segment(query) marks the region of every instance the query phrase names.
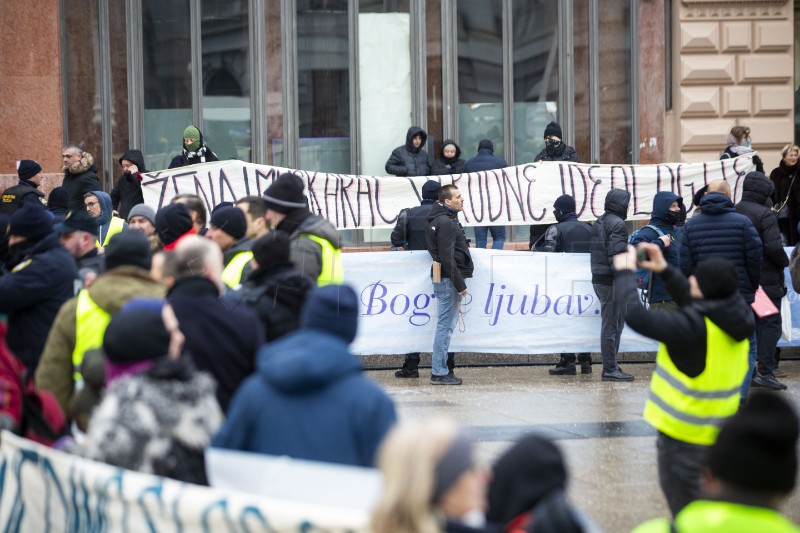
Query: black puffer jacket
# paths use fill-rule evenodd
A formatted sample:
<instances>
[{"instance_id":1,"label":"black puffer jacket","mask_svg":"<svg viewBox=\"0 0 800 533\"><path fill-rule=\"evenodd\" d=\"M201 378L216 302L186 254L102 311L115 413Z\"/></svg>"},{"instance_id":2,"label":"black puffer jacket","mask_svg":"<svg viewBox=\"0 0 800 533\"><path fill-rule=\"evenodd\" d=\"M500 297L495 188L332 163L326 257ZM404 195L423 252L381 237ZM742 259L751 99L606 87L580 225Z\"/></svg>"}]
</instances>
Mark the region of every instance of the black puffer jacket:
<instances>
[{"instance_id":1,"label":"black puffer jacket","mask_svg":"<svg viewBox=\"0 0 800 533\"><path fill-rule=\"evenodd\" d=\"M141 173L147 172L143 155L140 150L133 149L129 149L120 157L119 161L126 160L133 162L139 169L139 173L123 173L120 177L116 185L110 193L113 209L118 211L120 218L127 220L128 214L131 208L136 205L144 202L141 186Z\"/></svg>"},{"instance_id":2,"label":"black puffer jacket","mask_svg":"<svg viewBox=\"0 0 800 533\"><path fill-rule=\"evenodd\" d=\"M431 174L430 165L428 161L428 154L424 149L427 139L427 133L422 129L418 127L412 127L408 129L405 144L394 149L385 166L386 173L398 176L426 176ZM422 138L422 142L419 148L414 148L412 140L415 135L420 135Z\"/></svg>"},{"instance_id":3,"label":"black puffer jacket","mask_svg":"<svg viewBox=\"0 0 800 533\"><path fill-rule=\"evenodd\" d=\"M789 265L789 260L784 250L776 215L767 205L773 193L773 184L762 172L751 172L744 178L742 199L736 206L736 212L747 216L753 224L763 244L763 257L761 271L761 284L768 296L772 299L780 299L787 293L784 280L784 268Z\"/></svg>"},{"instance_id":4,"label":"black puffer jacket","mask_svg":"<svg viewBox=\"0 0 800 533\"><path fill-rule=\"evenodd\" d=\"M308 293L315 285L314 281L295 269L292 264L278 265L268 271L264 272L259 269L253 271L240 289L242 301L255 310L261 319L268 343L273 341L299 328L300 314Z\"/></svg>"},{"instance_id":5,"label":"black puffer jacket","mask_svg":"<svg viewBox=\"0 0 800 533\"><path fill-rule=\"evenodd\" d=\"M626 251L628 242L628 232L624 222L627 214L630 197L630 192L620 189L611 189L607 194L605 200L605 211L592 226L592 230L590 247L591 261L592 282L605 285L613 285L614 277L614 271L612 265L613 256Z\"/></svg>"},{"instance_id":6,"label":"black puffer jacket","mask_svg":"<svg viewBox=\"0 0 800 533\"><path fill-rule=\"evenodd\" d=\"M450 278L457 292L461 292L466 289L465 278L471 278L474 268L463 228L458 220L458 213L444 206L440 203L434 203L428 215L428 224L426 228L426 240L427 248L433 260L441 264L441 278Z\"/></svg>"},{"instance_id":7,"label":"black puffer jacket","mask_svg":"<svg viewBox=\"0 0 800 533\"><path fill-rule=\"evenodd\" d=\"M754 302L754 293L761 281L761 267L763 248L759 235L749 218L736 212L730 198L722 193L707 193L700 202L701 213L693 217L685 224L681 239L680 256L681 271L687 276L692 275L699 262L712 257L722 257L730 260L736 265L739 278L739 291L748 303Z\"/></svg>"},{"instance_id":8,"label":"black puffer jacket","mask_svg":"<svg viewBox=\"0 0 800 533\"><path fill-rule=\"evenodd\" d=\"M562 142L560 146L551 150L546 147L535 157L534 162L543 161L562 161L580 163L580 159L574 148Z\"/></svg>"},{"instance_id":9,"label":"black puffer jacket","mask_svg":"<svg viewBox=\"0 0 800 533\"><path fill-rule=\"evenodd\" d=\"M97 175L97 167L95 166L93 156L88 152L84 151L80 160L68 167L65 173L62 186L67 192L69 196L69 211L76 210L82 211L86 209L84 203L84 195L89 192L102 189L100 181Z\"/></svg>"},{"instance_id":10,"label":"black puffer jacket","mask_svg":"<svg viewBox=\"0 0 800 533\"><path fill-rule=\"evenodd\" d=\"M461 150L454 140L448 139L442 143L442 150L440 153L440 158L435 160L431 168L431 175L437 175L458 174L462 172L463 167L465 163L463 159L461 159ZM454 146L456 151L454 158L446 158L443 153L444 148L449 145Z\"/></svg>"}]
</instances>

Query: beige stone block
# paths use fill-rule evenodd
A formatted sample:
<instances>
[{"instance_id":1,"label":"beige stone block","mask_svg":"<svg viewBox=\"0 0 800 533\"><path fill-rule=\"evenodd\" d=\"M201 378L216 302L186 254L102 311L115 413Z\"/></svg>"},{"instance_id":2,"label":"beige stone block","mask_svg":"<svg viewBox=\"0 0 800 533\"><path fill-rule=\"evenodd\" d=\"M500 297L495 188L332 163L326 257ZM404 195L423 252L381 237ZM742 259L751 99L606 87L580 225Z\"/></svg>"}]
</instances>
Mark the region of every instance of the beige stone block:
<instances>
[{"instance_id":1,"label":"beige stone block","mask_svg":"<svg viewBox=\"0 0 800 533\"><path fill-rule=\"evenodd\" d=\"M735 75L735 56L731 55L704 55L687 55L680 58L681 64L680 79L682 84L714 84L712 85L732 83Z\"/></svg>"},{"instance_id":2,"label":"beige stone block","mask_svg":"<svg viewBox=\"0 0 800 533\"><path fill-rule=\"evenodd\" d=\"M681 152L679 161L683 163L695 163L708 162L718 160L725 147L723 141L718 151L710 151L706 150L694 151L688 151Z\"/></svg>"},{"instance_id":3,"label":"beige stone block","mask_svg":"<svg viewBox=\"0 0 800 533\"><path fill-rule=\"evenodd\" d=\"M692 22L680 24L681 52L715 52L719 50L719 43L720 39L719 32L719 24L716 22Z\"/></svg>"},{"instance_id":4,"label":"beige stone block","mask_svg":"<svg viewBox=\"0 0 800 533\"><path fill-rule=\"evenodd\" d=\"M731 119L693 119L682 119L681 126L681 152L686 152L709 151L718 150L717 159L726 145L725 136L736 123L736 121Z\"/></svg>"},{"instance_id":5,"label":"beige stone block","mask_svg":"<svg viewBox=\"0 0 800 533\"><path fill-rule=\"evenodd\" d=\"M680 93L681 97L680 102L681 116L708 116L714 118L718 117L720 113L720 87L682 87Z\"/></svg>"},{"instance_id":6,"label":"beige stone block","mask_svg":"<svg viewBox=\"0 0 800 533\"><path fill-rule=\"evenodd\" d=\"M794 94L791 86L754 86L754 112L756 116L777 115L787 115L791 113L794 100Z\"/></svg>"},{"instance_id":7,"label":"beige stone block","mask_svg":"<svg viewBox=\"0 0 800 533\"><path fill-rule=\"evenodd\" d=\"M749 51L752 45L752 24L748 21L738 21L734 22L722 22L722 51L727 52L736 52Z\"/></svg>"},{"instance_id":8,"label":"beige stone block","mask_svg":"<svg viewBox=\"0 0 800 533\"><path fill-rule=\"evenodd\" d=\"M781 51L789 51L793 43L793 26L790 21L765 21L761 22L755 22L755 35L754 50L758 52Z\"/></svg>"},{"instance_id":9,"label":"beige stone block","mask_svg":"<svg viewBox=\"0 0 800 533\"><path fill-rule=\"evenodd\" d=\"M747 116L751 114L752 102L752 92L750 86L735 86L733 87L726 87L722 88L722 116L726 117L743 116Z\"/></svg>"},{"instance_id":10,"label":"beige stone block","mask_svg":"<svg viewBox=\"0 0 800 533\"><path fill-rule=\"evenodd\" d=\"M741 120L738 122L751 128L751 137L754 149L763 151L769 149L778 150L786 144L792 142L794 138L794 117L790 116L782 117L756 117L745 120Z\"/></svg>"},{"instance_id":11,"label":"beige stone block","mask_svg":"<svg viewBox=\"0 0 800 533\"><path fill-rule=\"evenodd\" d=\"M790 80L792 76L792 58L790 54L748 54L750 55L739 55L738 81L746 83L769 83L786 82Z\"/></svg>"}]
</instances>

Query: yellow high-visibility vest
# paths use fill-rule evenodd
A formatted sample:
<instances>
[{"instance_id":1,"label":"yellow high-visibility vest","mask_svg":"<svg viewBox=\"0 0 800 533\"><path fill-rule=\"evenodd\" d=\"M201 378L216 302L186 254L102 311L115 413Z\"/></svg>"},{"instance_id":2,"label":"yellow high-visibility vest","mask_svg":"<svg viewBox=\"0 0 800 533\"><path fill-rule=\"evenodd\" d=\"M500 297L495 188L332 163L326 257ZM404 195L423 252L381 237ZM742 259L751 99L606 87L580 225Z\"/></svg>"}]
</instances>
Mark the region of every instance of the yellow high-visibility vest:
<instances>
[{"instance_id":1,"label":"yellow high-visibility vest","mask_svg":"<svg viewBox=\"0 0 800 533\"><path fill-rule=\"evenodd\" d=\"M125 221L118 217L112 216L106 236L104 238L102 245L104 247L110 242L111 237L123 231L125 223ZM101 246L99 240L96 241L96 246L99 247Z\"/></svg>"},{"instance_id":2,"label":"yellow high-visibility vest","mask_svg":"<svg viewBox=\"0 0 800 533\"><path fill-rule=\"evenodd\" d=\"M243 270L253 257L253 251L244 251L236 254L231 260L222 272L221 279L226 285L232 289L236 289L241 283L242 274Z\"/></svg>"},{"instance_id":3,"label":"yellow high-visibility vest","mask_svg":"<svg viewBox=\"0 0 800 533\"><path fill-rule=\"evenodd\" d=\"M323 238L312 234L304 233L299 235L305 237L320 245L321 249L321 271L317 279L317 285L322 286L330 284L343 284L343 269L341 261L341 250L337 248L329 241Z\"/></svg>"},{"instance_id":4,"label":"yellow high-visibility vest","mask_svg":"<svg viewBox=\"0 0 800 533\"><path fill-rule=\"evenodd\" d=\"M73 377L77 383L83 380L80 369L84 354L88 351L102 346L104 333L112 316L95 303L89 295L87 289L82 289L77 296L76 319L76 343L72 354L73 370Z\"/></svg>"}]
</instances>

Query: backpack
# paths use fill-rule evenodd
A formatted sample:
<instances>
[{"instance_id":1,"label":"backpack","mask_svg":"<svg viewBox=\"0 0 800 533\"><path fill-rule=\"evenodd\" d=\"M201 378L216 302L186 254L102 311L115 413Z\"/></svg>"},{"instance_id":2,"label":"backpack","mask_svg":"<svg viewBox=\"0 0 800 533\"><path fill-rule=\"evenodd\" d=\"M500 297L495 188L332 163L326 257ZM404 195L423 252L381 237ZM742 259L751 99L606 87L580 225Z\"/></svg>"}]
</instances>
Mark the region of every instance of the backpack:
<instances>
[{"instance_id":1,"label":"backpack","mask_svg":"<svg viewBox=\"0 0 800 533\"><path fill-rule=\"evenodd\" d=\"M16 434L44 445L51 445L67 433L68 425L63 411L54 395L48 391L37 391L32 378L28 377L24 364L9 350L5 342L6 324L0 321L0 428L11 430Z\"/></svg>"},{"instance_id":2,"label":"backpack","mask_svg":"<svg viewBox=\"0 0 800 533\"><path fill-rule=\"evenodd\" d=\"M642 299L646 304L649 299L651 287L652 287L652 273L650 270L643 268L637 268L634 272L634 278L637 288L642 291ZM655 231L660 237L666 234L654 225L649 224L638 229L631 234L629 238L629 243L632 244L638 239L642 230L649 228Z\"/></svg>"}]
</instances>

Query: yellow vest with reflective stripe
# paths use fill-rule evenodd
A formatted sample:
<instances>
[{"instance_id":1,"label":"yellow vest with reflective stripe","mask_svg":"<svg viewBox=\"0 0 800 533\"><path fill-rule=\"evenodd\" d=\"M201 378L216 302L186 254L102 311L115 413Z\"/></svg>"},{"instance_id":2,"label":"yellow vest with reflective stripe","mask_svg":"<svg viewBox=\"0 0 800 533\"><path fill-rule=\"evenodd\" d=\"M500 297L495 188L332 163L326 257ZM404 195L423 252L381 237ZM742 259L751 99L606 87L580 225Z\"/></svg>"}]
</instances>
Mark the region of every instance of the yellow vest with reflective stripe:
<instances>
[{"instance_id":1,"label":"yellow vest with reflective stripe","mask_svg":"<svg viewBox=\"0 0 800 533\"><path fill-rule=\"evenodd\" d=\"M125 222L124 220L118 217L112 216L107 233L102 244L103 248L107 245L111 237L123 231ZM96 246L99 247L101 246L100 242L96 240Z\"/></svg>"},{"instance_id":2,"label":"yellow vest with reflective stripe","mask_svg":"<svg viewBox=\"0 0 800 533\"><path fill-rule=\"evenodd\" d=\"M682 533L750 533L758 532L781 533L799 533L800 529L789 520L778 512L771 509L719 501L698 500L687 505L677 516L674 521L675 531ZM631 533L670 533L670 521L666 518L660 518L642 524L634 529Z\"/></svg>"},{"instance_id":3,"label":"yellow vest with reflective stripe","mask_svg":"<svg viewBox=\"0 0 800 533\"><path fill-rule=\"evenodd\" d=\"M244 268L253 257L253 251L244 251L236 254L224 269L221 276L222 281L229 287L233 289L237 288L241 283L242 272Z\"/></svg>"},{"instance_id":4,"label":"yellow vest with reflective stripe","mask_svg":"<svg viewBox=\"0 0 800 533\"><path fill-rule=\"evenodd\" d=\"M343 269L341 261L341 250L336 248L330 241L316 235L305 233L299 235L305 237L320 245L321 249L321 271L317 279L317 285L322 286L330 284L339 284L343 283Z\"/></svg>"},{"instance_id":5,"label":"yellow vest with reflective stripe","mask_svg":"<svg viewBox=\"0 0 800 533\"><path fill-rule=\"evenodd\" d=\"M77 297L76 320L76 341L72 356L74 381L82 381L82 376L79 371L85 352L102 346L103 336L111 318L110 314L96 304L88 294L88 290L84 289L79 292Z\"/></svg>"},{"instance_id":6,"label":"yellow vest with reflective stripe","mask_svg":"<svg viewBox=\"0 0 800 533\"><path fill-rule=\"evenodd\" d=\"M678 370L669 356L665 345L661 343L656 359L656 366L651 380L650 393L644 409L644 418L656 429L679 441L701 445L711 445L715 442L721 423L737 411L740 399L740 388L748 369L748 340L736 341L706 317L705 321L707 333L706 366L699 376L691 378Z\"/></svg>"}]
</instances>

